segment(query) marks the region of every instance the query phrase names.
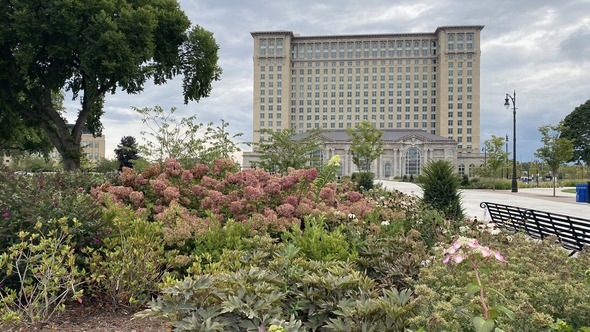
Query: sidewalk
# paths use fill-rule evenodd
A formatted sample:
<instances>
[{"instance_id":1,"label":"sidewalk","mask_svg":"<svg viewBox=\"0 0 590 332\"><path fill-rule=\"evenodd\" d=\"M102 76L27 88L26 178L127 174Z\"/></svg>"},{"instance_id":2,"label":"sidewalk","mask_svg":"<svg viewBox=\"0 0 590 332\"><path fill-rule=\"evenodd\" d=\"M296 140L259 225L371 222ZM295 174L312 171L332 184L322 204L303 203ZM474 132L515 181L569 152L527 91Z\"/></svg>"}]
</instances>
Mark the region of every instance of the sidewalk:
<instances>
[{"instance_id":1,"label":"sidewalk","mask_svg":"<svg viewBox=\"0 0 590 332\"><path fill-rule=\"evenodd\" d=\"M481 202L490 202L561 214L583 218L590 219L590 203L576 203L576 193L565 193L561 191L566 188L556 188L556 196L553 198L553 188L526 188L520 190L516 193L506 190L481 190L477 189L463 190L461 192L463 208L467 217L476 217L480 220L489 220L486 210L480 207ZM414 183L379 180L386 188L395 189L407 194L422 197L422 189Z\"/></svg>"}]
</instances>

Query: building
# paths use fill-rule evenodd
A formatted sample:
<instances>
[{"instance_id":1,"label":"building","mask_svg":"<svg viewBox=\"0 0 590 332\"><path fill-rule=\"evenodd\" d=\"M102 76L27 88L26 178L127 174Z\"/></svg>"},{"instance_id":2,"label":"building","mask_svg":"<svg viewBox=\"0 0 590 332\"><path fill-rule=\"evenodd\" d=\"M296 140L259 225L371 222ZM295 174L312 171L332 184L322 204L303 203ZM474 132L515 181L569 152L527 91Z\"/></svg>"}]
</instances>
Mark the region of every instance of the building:
<instances>
[{"instance_id":1,"label":"building","mask_svg":"<svg viewBox=\"0 0 590 332\"><path fill-rule=\"evenodd\" d=\"M93 164L97 163L100 159L105 158L106 146L106 139L104 135L100 136L94 137L86 127L84 127L82 132L80 145L83 151L83 155L87 160L88 162ZM61 162L61 157L58 151L54 148L50 154L50 159L55 163ZM68 127L73 128L73 124L68 124Z\"/></svg>"},{"instance_id":2,"label":"building","mask_svg":"<svg viewBox=\"0 0 590 332\"><path fill-rule=\"evenodd\" d=\"M409 33L329 36L301 36L288 31L251 32L254 42L253 142L268 139L258 131L264 129L274 130L296 127L300 133L315 128L340 130L354 126L362 121L369 121L382 130L412 130L454 140L456 144L456 164L459 171L461 165L481 164L480 139L480 33L484 26L440 26L432 33Z\"/></svg>"}]
</instances>

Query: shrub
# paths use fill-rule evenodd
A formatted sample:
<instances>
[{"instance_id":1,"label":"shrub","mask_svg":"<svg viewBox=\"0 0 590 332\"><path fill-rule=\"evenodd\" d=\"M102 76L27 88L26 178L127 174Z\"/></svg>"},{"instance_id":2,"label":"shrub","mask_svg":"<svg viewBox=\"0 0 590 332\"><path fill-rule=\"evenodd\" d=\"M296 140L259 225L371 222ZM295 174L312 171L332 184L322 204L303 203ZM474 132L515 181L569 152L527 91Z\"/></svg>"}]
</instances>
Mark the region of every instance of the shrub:
<instances>
[{"instance_id":1,"label":"shrub","mask_svg":"<svg viewBox=\"0 0 590 332\"><path fill-rule=\"evenodd\" d=\"M297 247L301 249L301 253L307 258L313 260L325 261L340 260L347 260L356 256L356 248L351 247L349 240L343 232L343 225L329 232L325 227L324 221L322 217L317 218L306 218L304 222L304 231L297 225L293 225L293 228L288 232L284 232L283 236L283 240L288 243L292 243Z\"/></svg>"},{"instance_id":2,"label":"shrub","mask_svg":"<svg viewBox=\"0 0 590 332\"><path fill-rule=\"evenodd\" d=\"M428 205L444 214L445 216L454 220L459 220L463 219L463 211L461 206L461 202L459 190L460 184L460 179L454 170L454 166L448 161L441 160L428 163L422 168L422 173L419 177L418 182L423 190L423 199Z\"/></svg>"},{"instance_id":3,"label":"shrub","mask_svg":"<svg viewBox=\"0 0 590 332\"><path fill-rule=\"evenodd\" d=\"M18 233L19 242L11 246L7 251L0 255L0 269L4 275L3 282L8 278L16 278L16 287L9 287L5 283L0 291L0 322L23 322L27 323L46 322L58 311L63 311L65 301L70 298L77 299L81 302L82 291L81 286L84 273L77 268L71 232L66 218L49 220L44 224L40 222L35 225L32 233L22 231ZM42 232L43 226L49 226L53 229L46 233ZM74 218L72 222L75 227L80 227L79 223Z\"/></svg>"},{"instance_id":4,"label":"shrub","mask_svg":"<svg viewBox=\"0 0 590 332\"><path fill-rule=\"evenodd\" d=\"M116 308L121 305L136 307L143 306L158 290L158 284L170 261L169 256L175 252L165 252L161 223L147 221L136 217L130 209L111 206L108 215L114 215L112 222L112 232L104 237L102 246L96 250L88 249L84 251L88 255L87 264L89 271L89 286L94 296Z\"/></svg>"},{"instance_id":5,"label":"shrub","mask_svg":"<svg viewBox=\"0 0 590 332\"><path fill-rule=\"evenodd\" d=\"M365 191L369 190L373 188L374 178L374 173L370 172L360 172L359 174L358 172L358 177L357 190L361 191Z\"/></svg>"},{"instance_id":6,"label":"shrub","mask_svg":"<svg viewBox=\"0 0 590 332\"><path fill-rule=\"evenodd\" d=\"M486 293L490 303L502 303L515 314L516 319L512 321L504 317L498 317L497 322L499 327L505 331L546 331L555 320L559 318L576 328L590 325L590 319L587 313L590 312L590 291L584 279L584 272L590 264L590 254L582 251L574 257L568 257L568 252L564 250L555 242L555 238L550 238L543 241L531 240L522 234L508 235L504 233L494 236L482 233L479 240L504 253L508 263L498 267L487 277L487 288L494 290ZM457 331L471 328L471 322L468 317L462 313L466 303L479 303L476 296L466 296L465 285L470 282L466 274L460 273L461 270L451 271L442 263L442 259L438 258L429 266L421 270L420 277L414 286L417 296L417 304L420 315L412 321L418 325L425 326L428 331Z\"/></svg>"},{"instance_id":7,"label":"shrub","mask_svg":"<svg viewBox=\"0 0 590 332\"><path fill-rule=\"evenodd\" d=\"M72 232L72 239L74 246L91 245L96 245L97 234L105 231L101 216L101 208L95 204L88 193L91 188L105 180L103 177L74 172L64 173L16 174L6 170L0 170L0 234L0 253L5 252L7 248L21 240L17 235L22 231L31 233L38 232L46 234L53 229L49 222L54 219L60 219L66 216L66 222L69 226L68 231ZM81 222L80 227L75 227L73 222L74 218ZM40 228L36 229L37 223L41 224Z\"/></svg>"},{"instance_id":8,"label":"shrub","mask_svg":"<svg viewBox=\"0 0 590 332\"><path fill-rule=\"evenodd\" d=\"M413 231L406 236L392 236L381 238L371 238L367 240L366 244L359 249L359 253L356 259L359 269L365 273L378 283L379 287L400 289L409 288L413 281L417 280L419 272L421 267L427 264L430 259L429 254L424 244L419 238L417 232Z\"/></svg>"}]
</instances>

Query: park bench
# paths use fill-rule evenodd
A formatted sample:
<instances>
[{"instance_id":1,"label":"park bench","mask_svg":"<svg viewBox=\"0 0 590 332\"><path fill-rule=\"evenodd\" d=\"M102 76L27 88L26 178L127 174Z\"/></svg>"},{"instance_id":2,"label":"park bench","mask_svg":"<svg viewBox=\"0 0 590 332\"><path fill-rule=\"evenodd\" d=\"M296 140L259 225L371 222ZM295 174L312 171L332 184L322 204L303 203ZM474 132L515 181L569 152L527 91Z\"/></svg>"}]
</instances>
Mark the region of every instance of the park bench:
<instances>
[{"instance_id":1,"label":"park bench","mask_svg":"<svg viewBox=\"0 0 590 332\"><path fill-rule=\"evenodd\" d=\"M577 217L507 205L488 202L482 202L479 207L487 208L491 221L500 227L510 231L523 231L533 238L538 239L543 239L550 236L556 236L558 240L565 249L571 250L573 254L584 249L584 247L590 245L590 220Z\"/></svg>"}]
</instances>

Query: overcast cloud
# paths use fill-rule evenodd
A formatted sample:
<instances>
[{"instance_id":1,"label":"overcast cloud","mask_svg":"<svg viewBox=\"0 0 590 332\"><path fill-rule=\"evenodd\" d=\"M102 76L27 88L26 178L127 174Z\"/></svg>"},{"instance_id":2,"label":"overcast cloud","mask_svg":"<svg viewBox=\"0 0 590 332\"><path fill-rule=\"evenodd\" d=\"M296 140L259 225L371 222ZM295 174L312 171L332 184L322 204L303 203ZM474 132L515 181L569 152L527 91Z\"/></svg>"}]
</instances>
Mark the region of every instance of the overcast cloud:
<instances>
[{"instance_id":1,"label":"overcast cloud","mask_svg":"<svg viewBox=\"0 0 590 332\"><path fill-rule=\"evenodd\" d=\"M214 83L211 97L184 106L179 79L164 86L147 86L141 95L127 95L121 92L107 96L103 121L107 143L107 157L113 157L113 151L123 136L130 135L141 141L141 118L131 110L131 106L142 108L159 105L167 109L176 106L179 117L197 114L199 122L220 124L220 118L228 121L231 134L244 133L243 142L252 140L252 31L286 30L304 35L364 34L373 33L434 32L438 26L459 25L484 25L481 35L481 142L492 135L501 136L508 134L512 143L512 112L503 107L505 93L517 92L517 159L524 161L533 161L535 150L541 146L538 127L547 124L556 124L576 107L590 99L590 0L414 0L410 1L364 0L333 0L327 1L297 0L253 1L237 0L210 0L204 1L180 0L180 5L192 22L211 31L220 47L219 64L223 69L222 80ZM67 106L71 115L75 114L79 104L70 102Z\"/></svg>"}]
</instances>

